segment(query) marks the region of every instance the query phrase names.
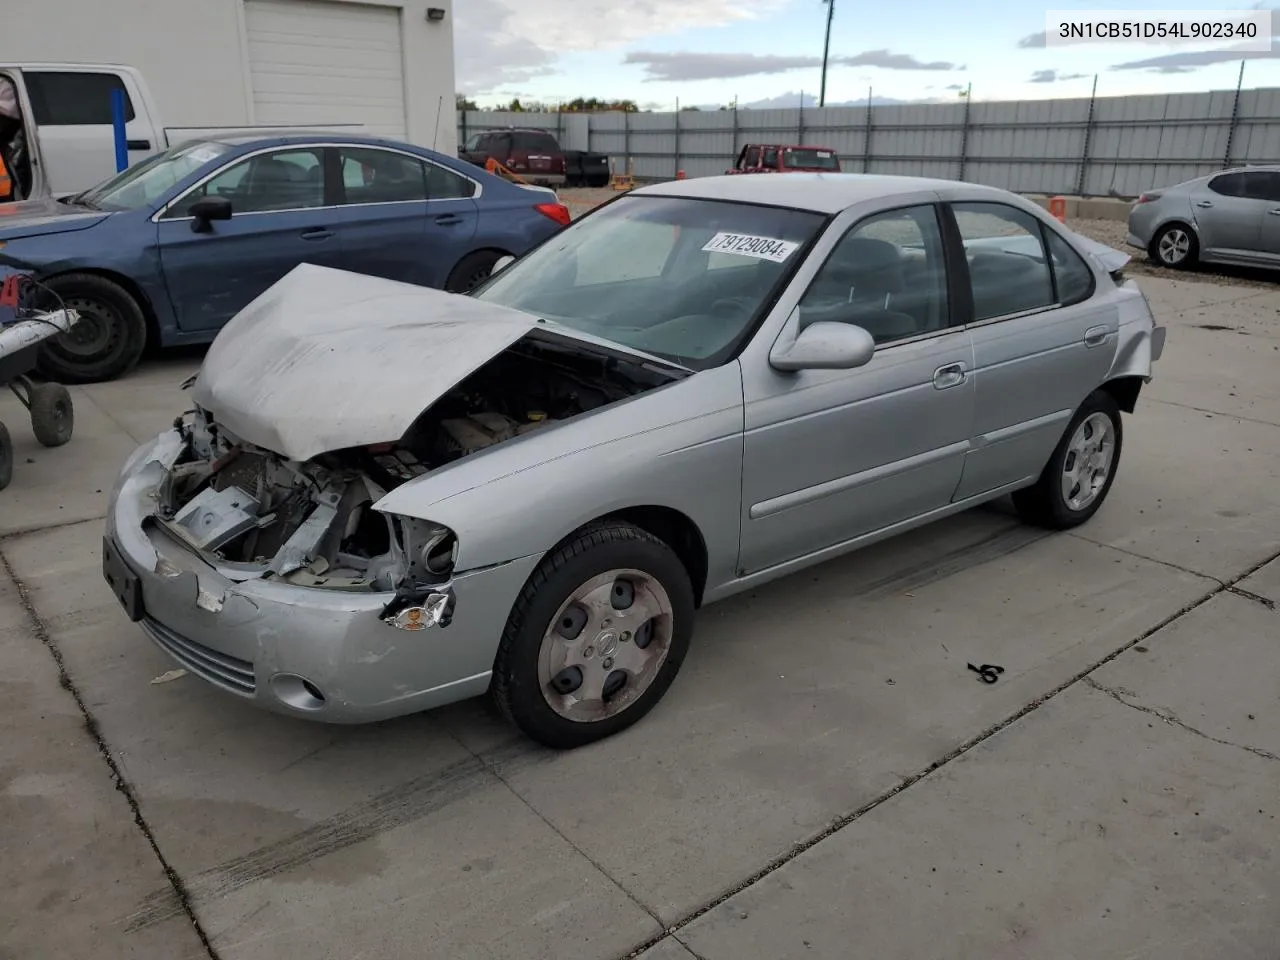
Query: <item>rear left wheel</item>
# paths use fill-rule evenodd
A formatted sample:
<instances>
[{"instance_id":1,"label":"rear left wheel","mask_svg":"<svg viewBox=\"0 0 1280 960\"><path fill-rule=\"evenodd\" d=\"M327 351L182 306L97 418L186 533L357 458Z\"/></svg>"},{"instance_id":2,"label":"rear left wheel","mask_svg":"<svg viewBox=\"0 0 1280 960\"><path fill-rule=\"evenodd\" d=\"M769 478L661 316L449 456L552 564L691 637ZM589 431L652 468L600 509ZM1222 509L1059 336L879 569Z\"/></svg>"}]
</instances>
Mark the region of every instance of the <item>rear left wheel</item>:
<instances>
[{"instance_id":1,"label":"rear left wheel","mask_svg":"<svg viewBox=\"0 0 1280 960\"><path fill-rule=\"evenodd\" d=\"M1104 390L1097 390L1087 398L1074 415L1038 481L1034 486L1015 492L1013 498L1015 508L1025 521L1052 529L1068 529L1086 522L1101 507L1114 481L1120 459L1123 435L1120 409L1112 396Z\"/></svg>"},{"instance_id":2,"label":"rear left wheel","mask_svg":"<svg viewBox=\"0 0 1280 960\"><path fill-rule=\"evenodd\" d=\"M489 278L495 265L505 254L494 251L478 251L463 258L450 274L445 286L447 292L462 294L469 293Z\"/></svg>"},{"instance_id":3,"label":"rear left wheel","mask_svg":"<svg viewBox=\"0 0 1280 960\"><path fill-rule=\"evenodd\" d=\"M531 738L554 749L569 749L611 736L638 721L658 702L672 683L688 650L694 615L693 591L687 571L669 546L643 530L619 521L587 526L546 557L531 576L513 607L495 660L492 693L501 712Z\"/></svg>"},{"instance_id":4,"label":"rear left wheel","mask_svg":"<svg viewBox=\"0 0 1280 960\"><path fill-rule=\"evenodd\" d=\"M1190 228L1180 223L1173 223L1162 228L1152 241L1149 251L1151 258L1163 266L1175 269L1187 269L1195 264L1198 254L1198 243L1194 234Z\"/></svg>"}]
</instances>

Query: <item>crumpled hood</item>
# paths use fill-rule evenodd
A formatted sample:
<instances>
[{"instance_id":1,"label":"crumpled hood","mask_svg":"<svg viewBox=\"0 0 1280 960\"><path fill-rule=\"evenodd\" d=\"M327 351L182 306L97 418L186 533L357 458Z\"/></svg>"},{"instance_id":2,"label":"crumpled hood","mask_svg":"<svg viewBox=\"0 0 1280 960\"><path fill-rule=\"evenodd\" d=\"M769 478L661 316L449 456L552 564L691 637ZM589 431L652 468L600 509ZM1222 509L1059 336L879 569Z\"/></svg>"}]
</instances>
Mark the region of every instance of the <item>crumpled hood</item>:
<instances>
[{"instance_id":1,"label":"crumpled hood","mask_svg":"<svg viewBox=\"0 0 1280 960\"><path fill-rule=\"evenodd\" d=\"M301 462L327 451L398 440L422 411L455 385L524 335L538 322L531 316L455 294L345 271L305 264L298 266L241 311L219 332L200 370L193 391L195 401L237 437Z\"/></svg>"},{"instance_id":2,"label":"crumpled hood","mask_svg":"<svg viewBox=\"0 0 1280 960\"><path fill-rule=\"evenodd\" d=\"M112 214L57 201L50 198L0 204L0 239L7 240L82 230L100 223Z\"/></svg>"},{"instance_id":3,"label":"crumpled hood","mask_svg":"<svg viewBox=\"0 0 1280 960\"><path fill-rule=\"evenodd\" d=\"M236 437L301 462L325 452L399 440L424 410L485 363L532 331L541 339L565 341L671 367L663 361L545 322L522 312L461 295L306 263L295 268L238 314L217 334L193 386L194 401Z\"/></svg>"}]
</instances>

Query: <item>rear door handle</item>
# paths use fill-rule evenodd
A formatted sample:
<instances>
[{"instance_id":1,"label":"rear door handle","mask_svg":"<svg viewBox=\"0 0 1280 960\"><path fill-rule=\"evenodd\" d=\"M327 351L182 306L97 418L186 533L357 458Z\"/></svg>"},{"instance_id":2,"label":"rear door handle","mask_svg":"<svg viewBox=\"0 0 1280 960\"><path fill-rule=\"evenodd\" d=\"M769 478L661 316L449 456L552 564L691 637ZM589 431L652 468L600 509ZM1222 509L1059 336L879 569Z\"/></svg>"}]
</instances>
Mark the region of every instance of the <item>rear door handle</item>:
<instances>
[{"instance_id":1,"label":"rear door handle","mask_svg":"<svg viewBox=\"0 0 1280 960\"><path fill-rule=\"evenodd\" d=\"M1280 215L1280 208L1274 208L1267 212L1271 215Z\"/></svg>"},{"instance_id":2,"label":"rear door handle","mask_svg":"<svg viewBox=\"0 0 1280 960\"><path fill-rule=\"evenodd\" d=\"M963 363L955 363L940 367L934 372L933 382L936 389L946 389L964 383L966 376Z\"/></svg>"},{"instance_id":3,"label":"rear door handle","mask_svg":"<svg viewBox=\"0 0 1280 960\"><path fill-rule=\"evenodd\" d=\"M1202 208L1209 208L1213 207L1213 203L1210 201L1204 200L1206 201L1200 201L1196 203L1196 206Z\"/></svg>"},{"instance_id":4,"label":"rear door handle","mask_svg":"<svg viewBox=\"0 0 1280 960\"><path fill-rule=\"evenodd\" d=\"M151 150L151 144L150 140L144 139L132 139L127 141L126 145L128 150Z\"/></svg>"},{"instance_id":5,"label":"rear door handle","mask_svg":"<svg viewBox=\"0 0 1280 960\"><path fill-rule=\"evenodd\" d=\"M304 231L300 235L303 240L324 240L332 237L334 233L326 228L315 228Z\"/></svg>"},{"instance_id":6,"label":"rear door handle","mask_svg":"<svg viewBox=\"0 0 1280 960\"><path fill-rule=\"evenodd\" d=\"M1091 348L1101 345L1106 341L1108 334L1108 328L1104 325L1100 325L1089 328L1085 333L1083 339L1086 347Z\"/></svg>"},{"instance_id":7,"label":"rear door handle","mask_svg":"<svg viewBox=\"0 0 1280 960\"><path fill-rule=\"evenodd\" d=\"M463 217L457 214L443 214L435 218L435 223L442 225L455 225L463 222Z\"/></svg>"}]
</instances>

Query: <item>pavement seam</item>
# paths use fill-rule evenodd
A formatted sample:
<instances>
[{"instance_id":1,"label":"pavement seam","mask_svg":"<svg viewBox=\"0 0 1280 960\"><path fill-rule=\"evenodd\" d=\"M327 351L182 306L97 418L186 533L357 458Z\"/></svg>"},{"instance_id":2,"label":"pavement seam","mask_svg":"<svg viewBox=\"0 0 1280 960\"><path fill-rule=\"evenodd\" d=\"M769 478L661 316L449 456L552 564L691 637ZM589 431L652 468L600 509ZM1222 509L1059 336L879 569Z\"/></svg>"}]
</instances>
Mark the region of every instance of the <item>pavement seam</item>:
<instances>
[{"instance_id":1,"label":"pavement seam","mask_svg":"<svg viewBox=\"0 0 1280 960\"><path fill-rule=\"evenodd\" d=\"M1157 564L1196 577L1209 580L1217 584L1221 588L1231 590L1230 584L1236 581L1225 581L1211 574L1189 568L1176 563L1147 555L1102 541L1096 540L1074 531L1066 531L1070 536L1093 545L1118 552L1130 557Z\"/></svg>"},{"instance_id":2,"label":"pavement seam","mask_svg":"<svg viewBox=\"0 0 1280 960\"><path fill-rule=\"evenodd\" d=\"M1091 677L1084 677L1084 683L1095 690L1110 697L1126 707L1158 718L1168 724L1214 743L1235 748L1274 762L1280 762L1280 756L1264 749L1222 739L1206 733L1188 724L1171 711L1156 708L1133 702L1125 697L1126 691L1099 683Z\"/></svg>"},{"instance_id":3,"label":"pavement seam","mask_svg":"<svg viewBox=\"0 0 1280 960\"><path fill-rule=\"evenodd\" d=\"M517 791L499 770L497 765L484 755L475 751L449 730L449 735L465 750L469 753L522 804L573 850L609 881L633 903L654 921L663 932L655 939L660 940L669 932L660 917L599 863L563 832L546 816Z\"/></svg>"},{"instance_id":4,"label":"pavement seam","mask_svg":"<svg viewBox=\"0 0 1280 960\"><path fill-rule=\"evenodd\" d=\"M14 585L21 605L26 613L36 637L46 648L55 664L60 687L72 697L82 717L85 728L107 766L115 789L124 796L132 814L134 822L149 844L190 924L196 933L210 960L220 960L196 914L182 879L163 854L153 833L143 814L135 792L124 776L101 732L96 719L88 708L82 694L67 670L62 654L43 619L37 610L28 587L18 576L7 555L0 549L0 569Z\"/></svg>"},{"instance_id":5,"label":"pavement seam","mask_svg":"<svg viewBox=\"0 0 1280 960\"><path fill-rule=\"evenodd\" d=\"M634 960L669 936L688 947L677 933L733 897L758 883L811 849L948 764L962 756L1080 682L1088 679L1091 674L1178 620L1258 571L1269 563L1280 558L1279 550L1228 581L1224 582L1159 621L1136 637L1061 683L915 773L907 776L898 784L849 813L833 820L822 831L808 839L794 843L788 852L777 857L724 893L672 924L663 935L650 939L623 956L619 960Z\"/></svg>"},{"instance_id":6,"label":"pavement seam","mask_svg":"<svg viewBox=\"0 0 1280 960\"><path fill-rule=\"evenodd\" d=\"M1146 397L1146 402L1172 406L1203 413L1276 428L1280 428L1280 424L1270 421L1221 411L1213 409L1200 407L1188 404L1151 397Z\"/></svg>"},{"instance_id":7,"label":"pavement seam","mask_svg":"<svg viewBox=\"0 0 1280 960\"><path fill-rule=\"evenodd\" d=\"M8 541L36 534L60 529L81 524L99 522L105 518L105 514L92 517L64 520L33 527L21 528L0 534L0 546Z\"/></svg>"}]
</instances>

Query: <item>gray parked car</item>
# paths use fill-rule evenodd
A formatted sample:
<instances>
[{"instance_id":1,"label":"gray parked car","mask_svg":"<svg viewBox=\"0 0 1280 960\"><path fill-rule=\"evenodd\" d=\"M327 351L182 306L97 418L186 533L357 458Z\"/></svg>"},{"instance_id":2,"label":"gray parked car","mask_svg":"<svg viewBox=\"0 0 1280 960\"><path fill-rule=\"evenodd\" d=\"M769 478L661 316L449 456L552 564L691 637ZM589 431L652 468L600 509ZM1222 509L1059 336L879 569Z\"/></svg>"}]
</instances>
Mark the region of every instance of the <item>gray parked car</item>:
<instances>
[{"instance_id":1,"label":"gray parked car","mask_svg":"<svg viewBox=\"0 0 1280 960\"><path fill-rule=\"evenodd\" d=\"M1153 261L1171 268L1188 268L1199 262L1280 268L1280 167L1259 166L1224 171L1140 195L1129 216L1127 243L1146 251Z\"/></svg>"},{"instance_id":2,"label":"gray parked car","mask_svg":"<svg viewBox=\"0 0 1280 960\"><path fill-rule=\"evenodd\" d=\"M696 608L1010 492L1028 521L1067 529L1093 516L1115 480L1122 443L1121 410L1132 411L1165 341L1141 292L1119 272L1129 257L1065 230L1034 204L997 189L927 179L797 174L785 177L717 177L639 188L588 214L465 297L310 265L296 268L222 329L193 384L193 410L130 457L111 498L104 539L104 574L133 620L186 669L226 691L278 712L344 724L392 717L491 691L501 709L530 736L555 748L576 746L614 733L642 717L669 688L689 647Z\"/></svg>"}]
</instances>

